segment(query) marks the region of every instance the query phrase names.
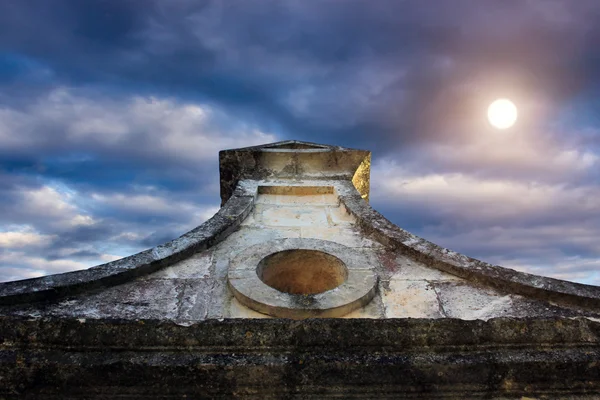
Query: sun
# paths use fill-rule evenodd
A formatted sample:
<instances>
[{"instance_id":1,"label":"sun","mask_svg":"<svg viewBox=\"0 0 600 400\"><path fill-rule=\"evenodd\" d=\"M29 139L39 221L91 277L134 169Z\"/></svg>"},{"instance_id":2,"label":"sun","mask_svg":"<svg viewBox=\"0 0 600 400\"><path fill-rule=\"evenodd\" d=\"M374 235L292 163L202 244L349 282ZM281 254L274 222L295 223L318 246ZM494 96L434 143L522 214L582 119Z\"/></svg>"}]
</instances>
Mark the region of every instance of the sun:
<instances>
[{"instance_id":1,"label":"sun","mask_svg":"<svg viewBox=\"0 0 600 400\"><path fill-rule=\"evenodd\" d=\"M514 103L507 99L501 98L503 99L498 99L491 103L488 109L487 116L488 114L488 119L491 125L498 129L505 129L509 128L514 125L517 119L517 108Z\"/></svg>"}]
</instances>

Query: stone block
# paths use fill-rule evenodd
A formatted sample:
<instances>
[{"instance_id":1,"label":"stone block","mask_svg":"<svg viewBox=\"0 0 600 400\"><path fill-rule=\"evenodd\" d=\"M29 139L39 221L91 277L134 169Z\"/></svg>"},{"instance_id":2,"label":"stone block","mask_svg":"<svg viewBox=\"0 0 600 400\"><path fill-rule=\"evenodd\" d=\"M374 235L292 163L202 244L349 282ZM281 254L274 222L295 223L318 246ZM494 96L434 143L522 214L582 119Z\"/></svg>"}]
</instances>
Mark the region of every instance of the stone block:
<instances>
[{"instance_id":1,"label":"stone block","mask_svg":"<svg viewBox=\"0 0 600 400\"><path fill-rule=\"evenodd\" d=\"M513 305L512 296L500 293L490 288L475 286L471 284L460 282L435 283L436 290L439 294L440 301L447 316L451 318L458 318L468 320L480 319L485 320L496 317L509 316L511 313Z\"/></svg>"},{"instance_id":2,"label":"stone block","mask_svg":"<svg viewBox=\"0 0 600 400\"><path fill-rule=\"evenodd\" d=\"M330 207L327 209L332 223L336 225L352 225L356 223L356 218L349 213L343 205L338 206L340 207Z\"/></svg>"},{"instance_id":3,"label":"stone block","mask_svg":"<svg viewBox=\"0 0 600 400\"><path fill-rule=\"evenodd\" d=\"M327 240L339 243L348 247L359 248L367 247L371 248L383 246L381 244L366 237L357 229L352 227L316 227L312 226L310 227L301 227L300 230L302 238L310 238Z\"/></svg>"},{"instance_id":4,"label":"stone block","mask_svg":"<svg viewBox=\"0 0 600 400\"><path fill-rule=\"evenodd\" d=\"M313 226L318 225L325 226L329 225L326 213L324 207L288 207L257 205L255 211L255 216L260 224L270 226L293 227Z\"/></svg>"},{"instance_id":5,"label":"stone block","mask_svg":"<svg viewBox=\"0 0 600 400\"><path fill-rule=\"evenodd\" d=\"M397 266L396 270L392 275L392 279L401 280L419 280L442 281L462 281L463 279L427 266L420 262L403 255L401 255L396 257L395 262Z\"/></svg>"},{"instance_id":6,"label":"stone block","mask_svg":"<svg viewBox=\"0 0 600 400\"><path fill-rule=\"evenodd\" d=\"M175 279L179 278L183 279L192 278L207 278L210 274L210 268L212 260L213 250L210 250L195 254L190 257L158 271L143 278L144 279Z\"/></svg>"},{"instance_id":7,"label":"stone block","mask_svg":"<svg viewBox=\"0 0 600 400\"><path fill-rule=\"evenodd\" d=\"M385 309L385 318L442 318L443 316L440 310L440 305L435 291L431 284L424 280L411 281L392 279L389 283L389 289L383 289L383 302Z\"/></svg>"},{"instance_id":8,"label":"stone block","mask_svg":"<svg viewBox=\"0 0 600 400\"><path fill-rule=\"evenodd\" d=\"M259 319L264 318L274 318L268 315L260 313L249 308L240 303L234 296L229 304L227 316L229 318L255 318Z\"/></svg>"}]
</instances>

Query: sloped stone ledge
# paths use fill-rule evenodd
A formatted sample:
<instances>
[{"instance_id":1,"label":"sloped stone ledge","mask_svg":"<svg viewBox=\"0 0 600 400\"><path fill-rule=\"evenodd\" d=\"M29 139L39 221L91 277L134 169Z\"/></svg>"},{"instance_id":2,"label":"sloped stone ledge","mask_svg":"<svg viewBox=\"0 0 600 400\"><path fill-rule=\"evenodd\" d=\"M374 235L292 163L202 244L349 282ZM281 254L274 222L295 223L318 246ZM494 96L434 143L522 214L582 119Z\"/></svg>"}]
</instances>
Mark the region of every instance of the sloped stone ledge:
<instances>
[{"instance_id":1,"label":"sloped stone ledge","mask_svg":"<svg viewBox=\"0 0 600 400\"><path fill-rule=\"evenodd\" d=\"M30 279L0 283L0 305L10 305L29 302L42 301L48 301L85 291L94 290L121 284L137 277L149 274L189 257L194 254L203 251L224 239L236 229L252 210L255 198L254 193L244 191L243 188L239 188L220 210L211 218L198 227L171 241L155 247L121 259L84 270L46 276Z\"/></svg>"},{"instance_id":2,"label":"sloped stone ledge","mask_svg":"<svg viewBox=\"0 0 600 400\"><path fill-rule=\"evenodd\" d=\"M600 309L600 287L530 274L499 266L492 265L484 262L444 248L417 236L393 224L364 201L350 182L343 182L339 188L340 199L350 213L356 217L360 227L366 232L374 235L376 239L390 248L401 252L429 266L465 279L506 291L542 300L596 310Z\"/></svg>"},{"instance_id":3,"label":"sloped stone ledge","mask_svg":"<svg viewBox=\"0 0 600 400\"><path fill-rule=\"evenodd\" d=\"M368 320L364 319L310 319L300 322L286 319L210 320L187 326L153 320L127 321L123 320L39 319L0 317L0 374L3 378L0 396L16 396L27 394L31 398L113 398L117 396L130 398L235 397L268 399L275 398L446 398L452 399L539 396L578 398L597 393L600 388L600 323L584 319L523 319L501 318L484 321L409 319Z\"/></svg>"}]
</instances>

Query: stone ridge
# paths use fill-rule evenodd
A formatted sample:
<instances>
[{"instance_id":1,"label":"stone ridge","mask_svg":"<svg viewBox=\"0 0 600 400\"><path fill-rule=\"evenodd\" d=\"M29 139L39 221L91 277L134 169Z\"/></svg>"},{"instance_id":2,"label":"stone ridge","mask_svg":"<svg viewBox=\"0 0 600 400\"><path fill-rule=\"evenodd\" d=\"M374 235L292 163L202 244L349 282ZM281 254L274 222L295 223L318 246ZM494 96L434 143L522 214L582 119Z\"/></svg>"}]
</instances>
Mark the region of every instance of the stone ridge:
<instances>
[{"instance_id":1,"label":"stone ridge","mask_svg":"<svg viewBox=\"0 0 600 400\"><path fill-rule=\"evenodd\" d=\"M417 260L429 266L476 283L482 284L513 293L535 298L542 300L591 309L600 310L600 287L576 283L517 271L499 266L495 266L444 248L406 231L392 223L366 203L352 185L344 182L345 192L340 194L340 199L352 215L356 216L359 226L368 234L373 234L376 239L390 248Z\"/></svg>"},{"instance_id":2,"label":"stone ridge","mask_svg":"<svg viewBox=\"0 0 600 400\"><path fill-rule=\"evenodd\" d=\"M153 320L126 321L122 320L44 319L0 317L0 374L4 382L0 389L0 397L26 395L30 398L177 398L188 397L277 399L282 398L444 398L449 399L541 397L562 398L592 398L600 389L600 323L584 319L523 319L501 318L484 321L409 319L368 320L364 319L308 319L301 322L283 319L210 320L188 326Z\"/></svg>"},{"instance_id":3,"label":"stone ridge","mask_svg":"<svg viewBox=\"0 0 600 400\"><path fill-rule=\"evenodd\" d=\"M339 146L329 145L303 141L295 140L286 140L284 141L274 142L255 146L251 146L242 148L229 149L221 150L225 152L230 151L260 150L265 149L285 149L283 148L292 149L328 149L353 150Z\"/></svg>"},{"instance_id":4,"label":"stone ridge","mask_svg":"<svg viewBox=\"0 0 600 400\"><path fill-rule=\"evenodd\" d=\"M146 275L178 262L206 249L221 241L234 231L251 212L254 202L254 194L248 194L240 188L214 216L201 225L178 238L158 246L121 259L84 270L46 276L30 279L0 283L0 305L11 305L39 301L48 301L86 291L105 288L121 284L140 276Z\"/></svg>"}]
</instances>

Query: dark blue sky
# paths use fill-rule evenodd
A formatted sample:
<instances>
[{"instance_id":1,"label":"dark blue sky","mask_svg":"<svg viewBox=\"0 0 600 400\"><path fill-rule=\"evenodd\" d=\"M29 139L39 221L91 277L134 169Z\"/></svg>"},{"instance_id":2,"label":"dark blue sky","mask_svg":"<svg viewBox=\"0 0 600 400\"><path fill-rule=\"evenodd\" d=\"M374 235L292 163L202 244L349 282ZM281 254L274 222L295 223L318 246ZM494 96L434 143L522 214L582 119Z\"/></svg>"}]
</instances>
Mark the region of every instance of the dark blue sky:
<instances>
[{"instance_id":1,"label":"dark blue sky","mask_svg":"<svg viewBox=\"0 0 600 400\"><path fill-rule=\"evenodd\" d=\"M11 280L83 268L124 256L178 236L212 215L219 205L217 150L288 139L296 139L373 150L372 205L398 225L439 244L486 261L551 276L600 285L600 177L600 3L595 0L570 0L324 1L254 1L0 0L0 280ZM512 99L520 111L516 126L504 132L493 129L486 121L486 107L499 96Z\"/></svg>"}]
</instances>

